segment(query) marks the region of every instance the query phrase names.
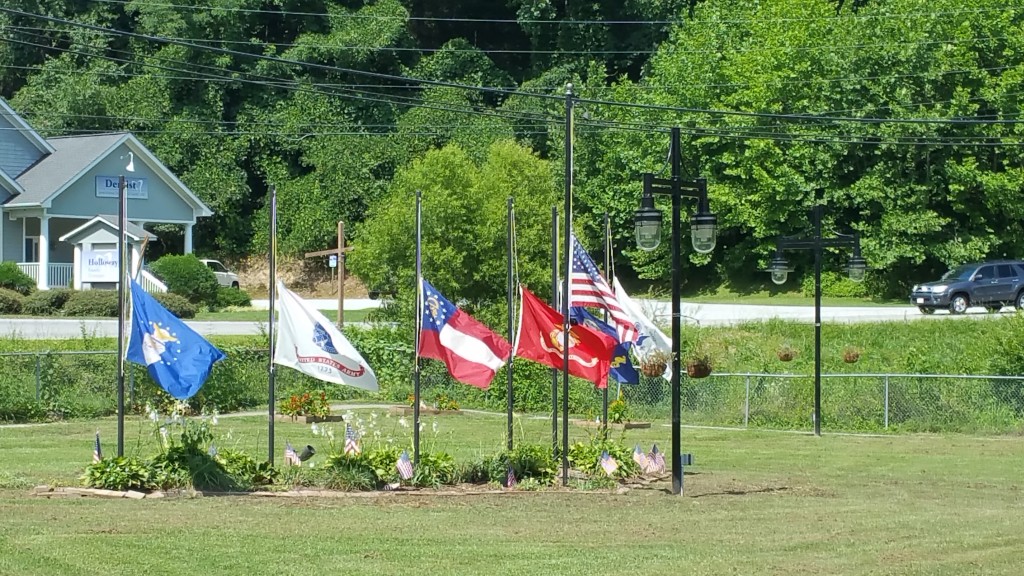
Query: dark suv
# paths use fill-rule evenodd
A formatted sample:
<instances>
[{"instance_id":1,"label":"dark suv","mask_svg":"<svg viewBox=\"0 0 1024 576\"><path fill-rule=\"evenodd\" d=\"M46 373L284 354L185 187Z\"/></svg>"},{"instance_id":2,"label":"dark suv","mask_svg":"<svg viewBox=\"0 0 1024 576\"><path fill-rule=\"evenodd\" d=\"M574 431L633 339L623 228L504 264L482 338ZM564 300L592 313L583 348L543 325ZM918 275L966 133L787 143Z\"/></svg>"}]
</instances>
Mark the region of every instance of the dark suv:
<instances>
[{"instance_id":1,"label":"dark suv","mask_svg":"<svg viewBox=\"0 0 1024 576\"><path fill-rule=\"evenodd\" d=\"M1012 304L1018 309L1024 308L1024 261L995 261L961 265L944 274L941 280L915 285L910 296L911 303L919 308L922 313L929 314L940 308L948 308L952 314L963 314L970 306L984 306L991 312L998 312L1003 306Z\"/></svg>"}]
</instances>

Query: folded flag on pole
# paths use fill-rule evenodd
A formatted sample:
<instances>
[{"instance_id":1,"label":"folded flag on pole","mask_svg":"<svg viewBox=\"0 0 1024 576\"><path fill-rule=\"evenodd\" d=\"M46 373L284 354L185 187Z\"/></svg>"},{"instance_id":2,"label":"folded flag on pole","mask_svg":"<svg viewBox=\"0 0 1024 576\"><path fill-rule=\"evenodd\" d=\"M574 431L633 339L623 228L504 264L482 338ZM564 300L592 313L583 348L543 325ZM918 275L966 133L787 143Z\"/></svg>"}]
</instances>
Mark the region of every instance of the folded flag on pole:
<instances>
[{"instance_id":1,"label":"folded flag on pole","mask_svg":"<svg viewBox=\"0 0 1024 576\"><path fill-rule=\"evenodd\" d=\"M624 290L617 278L613 278L613 285L618 301L640 332L633 350L641 360L648 354L656 350L660 350L671 353L672 349L671 339L667 336L644 314L642 309ZM671 379L671 362L662 376L667 380Z\"/></svg>"},{"instance_id":2,"label":"folded flag on pole","mask_svg":"<svg viewBox=\"0 0 1024 576\"><path fill-rule=\"evenodd\" d=\"M637 339L637 329L634 323L623 309L609 285L600 274L594 262L575 236L573 234L572 239L573 250L572 267L570 278L570 306L594 307L608 310L613 323L616 327L618 334L618 340L622 342L631 342Z\"/></svg>"},{"instance_id":3,"label":"folded flag on pole","mask_svg":"<svg viewBox=\"0 0 1024 576\"><path fill-rule=\"evenodd\" d=\"M487 389L497 370L505 364L511 353L511 345L503 338L458 308L437 291L428 281L422 278L422 322L419 347L419 355L444 362L453 378L466 384Z\"/></svg>"},{"instance_id":4,"label":"folded flag on pole","mask_svg":"<svg viewBox=\"0 0 1024 576\"><path fill-rule=\"evenodd\" d=\"M656 444L654 444L650 453L648 456L649 464L647 472L652 473L664 473L666 469L666 465L663 453L658 448Z\"/></svg>"},{"instance_id":5,"label":"folded flag on pole","mask_svg":"<svg viewBox=\"0 0 1024 576\"><path fill-rule=\"evenodd\" d=\"M618 468L618 463L607 451L603 451L600 461L601 466L608 476L612 476Z\"/></svg>"},{"instance_id":6,"label":"folded flag on pole","mask_svg":"<svg viewBox=\"0 0 1024 576\"><path fill-rule=\"evenodd\" d=\"M93 462L100 462L102 459L102 453L100 441L100 435L98 429L95 436L94 444L93 457Z\"/></svg>"},{"instance_id":7,"label":"folded flag on pole","mask_svg":"<svg viewBox=\"0 0 1024 576\"><path fill-rule=\"evenodd\" d=\"M571 318L577 322L599 331L616 340L616 344L613 350L610 360L610 374L617 382L627 384L639 384L639 374L631 359L629 350L633 342L618 342L619 337L615 329L582 307L571 307L570 312Z\"/></svg>"},{"instance_id":8,"label":"folded flag on pole","mask_svg":"<svg viewBox=\"0 0 1024 576\"><path fill-rule=\"evenodd\" d=\"M634 461L639 467L642 472L647 473L650 462L647 456L641 448L639 444L637 444L633 452L632 457Z\"/></svg>"},{"instance_id":9,"label":"folded flag on pole","mask_svg":"<svg viewBox=\"0 0 1024 576\"><path fill-rule=\"evenodd\" d=\"M407 451L404 449L396 464L396 469L399 475L402 480L410 480L413 476L413 465Z\"/></svg>"},{"instance_id":10,"label":"folded flag on pole","mask_svg":"<svg viewBox=\"0 0 1024 576\"><path fill-rule=\"evenodd\" d=\"M374 392L378 391L378 383L374 372L360 354L332 323L279 281L277 285L280 323L278 339L274 353L274 363L289 367L320 380L351 386Z\"/></svg>"},{"instance_id":11,"label":"folded flag on pole","mask_svg":"<svg viewBox=\"0 0 1024 576\"><path fill-rule=\"evenodd\" d=\"M160 304L135 281L130 279L131 309L131 332L125 358L129 361L146 366L148 372L155 382L177 400L185 400L197 393L211 372L214 363L224 358L224 354Z\"/></svg>"},{"instance_id":12,"label":"folded flag on pole","mask_svg":"<svg viewBox=\"0 0 1024 576\"><path fill-rule=\"evenodd\" d=\"M559 370L563 368L563 316L535 296L526 287L521 287L522 303L518 333L516 339L515 355ZM584 325L578 324L570 327L569 342L569 373L588 380L600 388L606 388L612 352L616 344L615 339Z\"/></svg>"},{"instance_id":13,"label":"folded flag on pole","mask_svg":"<svg viewBox=\"0 0 1024 576\"><path fill-rule=\"evenodd\" d=\"M350 454L357 455L361 453L361 449L358 442L358 436L354 429L350 425L346 423L345 443L344 448L344 454Z\"/></svg>"},{"instance_id":14,"label":"folded flag on pole","mask_svg":"<svg viewBox=\"0 0 1024 576\"><path fill-rule=\"evenodd\" d=\"M290 443L286 441L286 447L284 453L284 460L287 465L297 466L301 466L301 462L297 454Z\"/></svg>"}]
</instances>

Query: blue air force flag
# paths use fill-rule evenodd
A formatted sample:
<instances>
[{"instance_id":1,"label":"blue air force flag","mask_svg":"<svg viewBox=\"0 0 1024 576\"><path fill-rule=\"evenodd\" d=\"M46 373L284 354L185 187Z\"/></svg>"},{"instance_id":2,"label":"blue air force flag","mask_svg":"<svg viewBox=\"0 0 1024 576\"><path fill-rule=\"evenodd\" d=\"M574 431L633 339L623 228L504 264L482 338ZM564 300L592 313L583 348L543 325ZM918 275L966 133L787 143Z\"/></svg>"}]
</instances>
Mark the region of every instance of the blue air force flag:
<instances>
[{"instance_id":1,"label":"blue air force flag","mask_svg":"<svg viewBox=\"0 0 1024 576\"><path fill-rule=\"evenodd\" d=\"M176 399L185 400L197 393L207 378L215 362L223 359L225 355L161 305L135 281L130 280L131 304L131 332L126 354L127 360L147 367L148 372L155 382Z\"/></svg>"},{"instance_id":2,"label":"blue air force flag","mask_svg":"<svg viewBox=\"0 0 1024 576\"><path fill-rule=\"evenodd\" d=\"M373 371L357 350L323 314L309 305L300 297L286 288L282 282L278 281L278 315L280 322L273 360L275 364L286 366L323 381L352 386L374 392L378 391L377 379Z\"/></svg>"},{"instance_id":3,"label":"blue air force flag","mask_svg":"<svg viewBox=\"0 0 1024 576\"><path fill-rule=\"evenodd\" d=\"M604 333L617 341L612 353L609 375L613 377L618 382L624 384L639 384L639 374L632 362L629 351L633 342L618 342L619 336L615 328L589 312L586 308L574 306L570 308L570 318L575 320L579 323Z\"/></svg>"}]
</instances>

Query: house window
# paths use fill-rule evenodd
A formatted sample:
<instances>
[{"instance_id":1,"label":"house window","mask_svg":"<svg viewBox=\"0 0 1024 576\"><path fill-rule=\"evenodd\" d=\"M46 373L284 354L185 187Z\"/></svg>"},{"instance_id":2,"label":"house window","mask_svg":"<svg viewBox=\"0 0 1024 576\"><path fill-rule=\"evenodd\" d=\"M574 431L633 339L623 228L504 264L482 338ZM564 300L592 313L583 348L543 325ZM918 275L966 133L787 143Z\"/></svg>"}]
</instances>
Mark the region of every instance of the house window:
<instances>
[{"instance_id":1,"label":"house window","mask_svg":"<svg viewBox=\"0 0 1024 576\"><path fill-rule=\"evenodd\" d=\"M24 256L24 262L38 262L39 250L39 246L38 237L25 237Z\"/></svg>"}]
</instances>

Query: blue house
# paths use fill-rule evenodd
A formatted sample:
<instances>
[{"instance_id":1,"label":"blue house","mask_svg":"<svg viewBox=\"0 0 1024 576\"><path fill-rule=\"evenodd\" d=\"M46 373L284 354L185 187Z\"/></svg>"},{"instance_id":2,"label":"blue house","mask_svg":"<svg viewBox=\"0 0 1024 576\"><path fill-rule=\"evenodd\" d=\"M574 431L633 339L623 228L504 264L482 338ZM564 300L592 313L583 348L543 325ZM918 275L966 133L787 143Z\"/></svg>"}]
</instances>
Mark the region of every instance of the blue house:
<instances>
[{"instance_id":1,"label":"blue house","mask_svg":"<svg viewBox=\"0 0 1024 576\"><path fill-rule=\"evenodd\" d=\"M85 238L81 229L91 222L98 226L109 225L108 218L96 218L102 215L118 214L118 192L120 177L125 177L127 212L132 239L143 237L145 224L175 224L183 227L185 253L192 253L193 228L198 218L212 216L211 210L129 132L44 139L0 97L0 260L16 262L44 290L53 287L82 287L82 270L73 269L82 263L82 246L75 243ZM148 288L159 290L160 284L144 273L143 282Z\"/></svg>"}]
</instances>

